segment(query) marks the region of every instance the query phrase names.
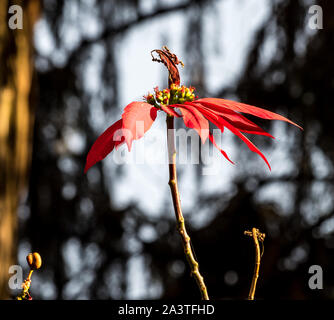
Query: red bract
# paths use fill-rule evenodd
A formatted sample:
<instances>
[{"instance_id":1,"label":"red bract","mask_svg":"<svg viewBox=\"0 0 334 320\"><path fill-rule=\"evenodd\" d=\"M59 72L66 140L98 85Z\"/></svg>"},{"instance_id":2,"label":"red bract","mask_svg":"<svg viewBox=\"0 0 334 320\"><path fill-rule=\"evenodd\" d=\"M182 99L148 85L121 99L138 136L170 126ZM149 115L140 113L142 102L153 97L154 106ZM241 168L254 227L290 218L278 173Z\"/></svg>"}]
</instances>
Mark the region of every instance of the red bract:
<instances>
[{"instance_id":1,"label":"red bract","mask_svg":"<svg viewBox=\"0 0 334 320\"><path fill-rule=\"evenodd\" d=\"M130 152L133 140L141 139L147 130L149 130L156 118L158 110L165 112L169 116L178 117L182 117L186 126L195 130L200 136L203 144L208 138L213 144L229 161L233 163L224 151L218 147L211 132L209 130L209 121L222 131L226 128L241 139L248 147L252 151L260 155L271 170L270 165L265 157L261 152L243 133L262 135L275 138L257 125L239 113L244 113L265 119L272 120L281 120L292 124L300 128L297 124L282 116L277 114L257 107L229 100L214 98L204 98L196 100L166 105L155 102L133 102L126 106L122 115L122 119L117 121L104 132L96 141L93 145L88 154L85 168L85 172L96 163L104 158L116 147L126 142ZM160 99L165 102L167 95L171 95L168 90L165 97ZM162 94L156 90L159 97ZM177 107L181 114L176 111ZM179 92L184 92L183 88Z\"/></svg>"},{"instance_id":2,"label":"red bract","mask_svg":"<svg viewBox=\"0 0 334 320\"><path fill-rule=\"evenodd\" d=\"M146 131L150 129L151 126L156 118L158 109L150 104L143 102L132 102L124 109L124 113L122 115L123 125L122 123L123 134L128 147L129 151L131 150L132 141L139 139L143 136ZM144 126L140 126L141 123Z\"/></svg>"}]
</instances>

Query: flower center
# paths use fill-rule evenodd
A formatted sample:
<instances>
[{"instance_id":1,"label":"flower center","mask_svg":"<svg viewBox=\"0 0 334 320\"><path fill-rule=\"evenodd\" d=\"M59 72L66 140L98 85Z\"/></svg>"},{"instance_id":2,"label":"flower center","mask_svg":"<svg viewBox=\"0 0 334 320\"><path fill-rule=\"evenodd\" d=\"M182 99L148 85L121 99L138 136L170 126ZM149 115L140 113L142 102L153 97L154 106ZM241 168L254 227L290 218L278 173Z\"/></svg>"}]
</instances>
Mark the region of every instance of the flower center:
<instances>
[{"instance_id":1,"label":"flower center","mask_svg":"<svg viewBox=\"0 0 334 320\"><path fill-rule=\"evenodd\" d=\"M158 87L154 88L155 94L149 94L143 97L148 103L157 107L160 105L181 104L188 101L189 102L193 101L195 98L194 92L195 88L193 87L179 86L175 84L171 84L170 89L164 89L159 91Z\"/></svg>"}]
</instances>

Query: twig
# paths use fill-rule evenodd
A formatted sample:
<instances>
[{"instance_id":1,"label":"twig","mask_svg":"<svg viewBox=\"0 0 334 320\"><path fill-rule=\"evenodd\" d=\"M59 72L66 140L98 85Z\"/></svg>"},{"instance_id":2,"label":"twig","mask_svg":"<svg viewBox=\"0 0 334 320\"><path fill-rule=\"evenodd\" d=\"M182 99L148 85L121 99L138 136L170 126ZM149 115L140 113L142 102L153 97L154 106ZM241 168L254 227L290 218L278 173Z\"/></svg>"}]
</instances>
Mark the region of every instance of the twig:
<instances>
[{"instance_id":1,"label":"twig","mask_svg":"<svg viewBox=\"0 0 334 320\"><path fill-rule=\"evenodd\" d=\"M252 231L245 231L244 234L252 237L254 241L255 249L255 264L252 281L248 297L248 300L254 300L255 293L257 281L259 276L259 272L261 259L263 252L261 254L260 249L259 241L261 241L263 246L264 237L265 239L265 234L260 232L257 228L252 228Z\"/></svg>"},{"instance_id":2,"label":"twig","mask_svg":"<svg viewBox=\"0 0 334 320\"><path fill-rule=\"evenodd\" d=\"M28 276L24 282L22 284L22 291L16 298L16 300L32 300L32 298L29 292L30 287L31 283L31 278L33 271L38 269L40 268L42 264L42 260L40 254L36 252L27 255L26 259L30 269Z\"/></svg>"},{"instance_id":3,"label":"twig","mask_svg":"<svg viewBox=\"0 0 334 320\"><path fill-rule=\"evenodd\" d=\"M184 219L181 208L180 198L179 193L177 181L176 160L175 140L174 133L174 117L167 115L167 140L168 146L169 168L169 184L172 196L175 214L176 217L178 230L181 236L185 254L188 262L191 269L191 272L195 279L200 291L203 300L209 300L206 286L204 280L199 271L199 265L194 256L190 243L190 238L186 231Z\"/></svg>"}]
</instances>

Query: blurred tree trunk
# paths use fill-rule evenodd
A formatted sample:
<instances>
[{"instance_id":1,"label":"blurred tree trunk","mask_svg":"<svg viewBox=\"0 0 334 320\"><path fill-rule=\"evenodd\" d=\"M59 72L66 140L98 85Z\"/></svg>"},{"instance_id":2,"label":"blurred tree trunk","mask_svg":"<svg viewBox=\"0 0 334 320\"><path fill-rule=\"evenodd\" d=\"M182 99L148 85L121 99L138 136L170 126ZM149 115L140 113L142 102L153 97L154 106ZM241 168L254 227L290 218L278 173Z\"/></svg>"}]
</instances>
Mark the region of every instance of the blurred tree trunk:
<instances>
[{"instance_id":1,"label":"blurred tree trunk","mask_svg":"<svg viewBox=\"0 0 334 320\"><path fill-rule=\"evenodd\" d=\"M8 270L10 266L16 263L17 247L17 212L19 201L26 188L32 145L32 136L34 117L34 111L32 107L32 86L34 70L32 57L33 51L33 27L39 15L40 5L40 0L19 1L1 0L0 5L0 299L9 298L8 281L9 275ZM19 5L23 10L23 28L11 30L8 24L9 19L17 13L8 13L10 5Z\"/></svg>"}]
</instances>

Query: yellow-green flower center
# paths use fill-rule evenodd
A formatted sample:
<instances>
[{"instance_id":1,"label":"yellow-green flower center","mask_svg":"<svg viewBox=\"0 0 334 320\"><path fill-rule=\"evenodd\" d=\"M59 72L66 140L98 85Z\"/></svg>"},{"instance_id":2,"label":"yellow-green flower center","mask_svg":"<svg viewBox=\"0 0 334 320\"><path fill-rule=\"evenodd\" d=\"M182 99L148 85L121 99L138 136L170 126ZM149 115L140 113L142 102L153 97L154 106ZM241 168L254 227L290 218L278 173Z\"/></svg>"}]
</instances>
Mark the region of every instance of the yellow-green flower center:
<instances>
[{"instance_id":1,"label":"yellow-green flower center","mask_svg":"<svg viewBox=\"0 0 334 320\"><path fill-rule=\"evenodd\" d=\"M154 89L156 94L149 94L144 97L147 102L158 107L162 105L181 104L188 101L189 102L193 101L195 98L194 92L195 88L193 87L179 86L172 84L170 89L164 89L159 91L157 87Z\"/></svg>"}]
</instances>

